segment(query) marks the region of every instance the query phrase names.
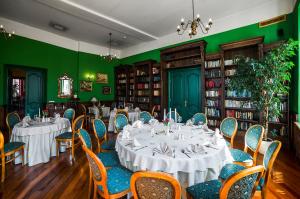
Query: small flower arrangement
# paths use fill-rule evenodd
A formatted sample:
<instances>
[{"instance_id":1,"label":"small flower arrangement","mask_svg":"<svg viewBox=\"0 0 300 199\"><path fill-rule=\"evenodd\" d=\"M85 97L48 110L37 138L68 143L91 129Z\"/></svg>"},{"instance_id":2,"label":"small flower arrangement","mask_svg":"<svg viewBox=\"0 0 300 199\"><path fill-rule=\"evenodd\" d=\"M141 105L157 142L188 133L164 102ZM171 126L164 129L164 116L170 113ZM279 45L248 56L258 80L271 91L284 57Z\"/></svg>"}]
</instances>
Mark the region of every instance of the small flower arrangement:
<instances>
[{"instance_id":1,"label":"small flower arrangement","mask_svg":"<svg viewBox=\"0 0 300 199\"><path fill-rule=\"evenodd\" d=\"M48 109L46 109L42 111L43 116L47 117L49 114L49 113Z\"/></svg>"},{"instance_id":2,"label":"small flower arrangement","mask_svg":"<svg viewBox=\"0 0 300 199\"><path fill-rule=\"evenodd\" d=\"M166 119L162 121L165 126L168 126L170 122L170 120L171 119L167 118Z\"/></svg>"}]
</instances>

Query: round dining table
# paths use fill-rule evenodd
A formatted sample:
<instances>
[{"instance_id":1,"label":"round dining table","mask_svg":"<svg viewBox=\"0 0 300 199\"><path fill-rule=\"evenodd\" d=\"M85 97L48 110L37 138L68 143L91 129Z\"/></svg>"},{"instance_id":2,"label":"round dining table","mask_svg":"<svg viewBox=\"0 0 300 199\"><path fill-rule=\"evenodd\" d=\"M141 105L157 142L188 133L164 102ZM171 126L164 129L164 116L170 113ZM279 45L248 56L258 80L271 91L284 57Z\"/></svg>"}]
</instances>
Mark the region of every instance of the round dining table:
<instances>
[{"instance_id":1,"label":"round dining table","mask_svg":"<svg viewBox=\"0 0 300 199\"><path fill-rule=\"evenodd\" d=\"M116 148L121 164L125 167L133 171L145 170L154 171L159 171L171 174L173 176L178 180L183 187L191 186L195 184L215 179L217 179L221 169L226 163L232 163L233 159L223 137L220 134L216 135L214 131L197 126L188 126L181 124L177 125L174 129L170 128L170 133L166 133L168 128L161 123L154 125L145 124L140 128L126 128L129 132L129 138L122 135L125 132L121 132L118 136L116 142ZM171 154L158 153L157 149L164 145L169 147L172 152ZM201 150L198 154L188 150L192 147L190 146L201 146Z\"/></svg>"},{"instance_id":2,"label":"round dining table","mask_svg":"<svg viewBox=\"0 0 300 199\"><path fill-rule=\"evenodd\" d=\"M40 163L44 163L49 162L51 156L56 156L56 142L55 137L67 131L71 131L71 126L69 120L65 118L59 118L55 120L53 119L49 122L40 122L32 120L33 121L28 122L28 125L23 126L23 121L15 125L12 131L11 140L13 142L25 142L24 153L24 164L28 164L28 166L33 166ZM21 156L15 160L15 164L21 163Z\"/></svg>"}]
</instances>

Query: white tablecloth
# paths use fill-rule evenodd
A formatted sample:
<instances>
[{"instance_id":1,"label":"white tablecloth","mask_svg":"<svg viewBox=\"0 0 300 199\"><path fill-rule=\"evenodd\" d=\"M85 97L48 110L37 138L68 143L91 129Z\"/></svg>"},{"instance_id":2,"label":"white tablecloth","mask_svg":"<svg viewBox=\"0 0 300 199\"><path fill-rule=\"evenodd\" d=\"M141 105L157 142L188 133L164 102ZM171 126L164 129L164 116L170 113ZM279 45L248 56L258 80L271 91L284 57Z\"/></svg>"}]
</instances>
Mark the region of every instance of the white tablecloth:
<instances>
[{"instance_id":1,"label":"white tablecloth","mask_svg":"<svg viewBox=\"0 0 300 199\"><path fill-rule=\"evenodd\" d=\"M99 111L98 107L89 107L88 110L89 108L89 112L94 114L96 119L100 118L99 117ZM109 117L110 115L110 107L101 107L103 117Z\"/></svg>"},{"instance_id":2,"label":"white tablecloth","mask_svg":"<svg viewBox=\"0 0 300 199\"><path fill-rule=\"evenodd\" d=\"M116 144L116 148L122 165L133 171L141 170L160 171L168 173L172 175L185 187L194 185L194 184L218 178L221 168L227 163L231 163L233 159L227 146L224 139L218 138L217 145L212 145L218 149L216 149L205 147L207 154L189 154L190 158L185 155L181 150L185 148L190 144L202 144L213 141L209 133L195 127L182 126L180 131L176 131L176 133L172 133L169 135L159 134L152 137L150 131L150 125L146 125L140 129L134 129L131 131L132 137L135 137L142 146L148 146L136 151L139 147L133 148L129 145L130 141L126 140L122 140L122 134L119 134ZM162 154L156 153L153 157L153 148L158 147L160 143L167 143L171 148L175 148L175 158ZM155 127L156 131L160 131L167 128L160 124ZM178 137L179 133L184 135L184 140L179 140Z\"/></svg>"},{"instance_id":3,"label":"white tablecloth","mask_svg":"<svg viewBox=\"0 0 300 199\"><path fill-rule=\"evenodd\" d=\"M11 141L21 142L25 142L24 160L26 165L28 163L29 167L41 163L45 163L49 161L51 156L56 156L56 144L55 137L64 132L70 130L70 124L69 120L64 118L60 118L59 122L53 123L48 122L46 123L36 123L26 128L22 127L22 122L18 124L14 127L12 132ZM15 160L15 164L21 163L21 156Z\"/></svg>"},{"instance_id":4,"label":"white tablecloth","mask_svg":"<svg viewBox=\"0 0 300 199\"><path fill-rule=\"evenodd\" d=\"M138 120L139 118L139 116L140 112L138 111L129 111L128 114L129 119L128 117L128 119L130 123L132 123ZM110 114L108 129L109 132L113 132L114 130L114 120L116 113L115 111L111 111Z\"/></svg>"}]
</instances>

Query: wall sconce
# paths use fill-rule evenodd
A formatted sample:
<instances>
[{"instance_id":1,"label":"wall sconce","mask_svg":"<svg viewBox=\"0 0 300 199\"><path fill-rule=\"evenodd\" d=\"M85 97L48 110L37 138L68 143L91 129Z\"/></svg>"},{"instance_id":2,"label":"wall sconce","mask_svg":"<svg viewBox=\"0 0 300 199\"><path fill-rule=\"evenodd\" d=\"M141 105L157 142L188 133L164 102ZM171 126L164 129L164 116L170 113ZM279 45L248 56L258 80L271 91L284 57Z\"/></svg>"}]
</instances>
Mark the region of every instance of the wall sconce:
<instances>
[{"instance_id":1,"label":"wall sconce","mask_svg":"<svg viewBox=\"0 0 300 199\"><path fill-rule=\"evenodd\" d=\"M88 80L89 81L93 81L95 77L95 75L91 74L87 74L86 77Z\"/></svg>"}]
</instances>

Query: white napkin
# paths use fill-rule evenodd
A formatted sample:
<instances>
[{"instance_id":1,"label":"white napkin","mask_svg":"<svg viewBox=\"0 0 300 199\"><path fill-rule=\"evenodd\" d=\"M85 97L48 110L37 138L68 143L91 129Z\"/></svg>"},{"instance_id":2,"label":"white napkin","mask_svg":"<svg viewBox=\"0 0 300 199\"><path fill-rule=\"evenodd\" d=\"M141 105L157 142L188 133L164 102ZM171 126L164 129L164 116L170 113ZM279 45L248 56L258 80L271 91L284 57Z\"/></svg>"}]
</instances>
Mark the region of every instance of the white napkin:
<instances>
[{"instance_id":1,"label":"white napkin","mask_svg":"<svg viewBox=\"0 0 300 199\"><path fill-rule=\"evenodd\" d=\"M117 108L114 108L113 111L116 112L117 112Z\"/></svg>"},{"instance_id":2,"label":"white napkin","mask_svg":"<svg viewBox=\"0 0 300 199\"><path fill-rule=\"evenodd\" d=\"M136 107L135 110L135 112L139 112L140 111L139 107Z\"/></svg>"},{"instance_id":3,"label":"white napkin","mask_svg":"<svg viewBox=\"0 0 300 199\"><path fill-rule=\"evenodd\" d=\"M208 124L204 124L202 127L202 129L206 132L210 131L209 130L208 126L206 125Z\"/></svg>"},{"instance_id":4,"label":"white napkin","mask_svg":"<svg viewBox=\"0 0 300 199\"><path fill-rule=\"evenodd\" d=\"M132 144L133 147L140 147L141 145L136 138L134 138Z\"/></svg>"},{"instance_id":5,"label":"white napkin","mask_svg":"<svg viewBox=\"0 0 300 199\"><path fill-rule=\"evenodd\" d=\"M200 153L205 153L205 149L203 145L197 144L190 144L189 146L185 148L185 153L197 153L195 154Z\"/></svg>"},{"instance_id":6,"label":"white napkin","mask_svg":"<svg viewBox=\"0 0 300 199\"><path fill-rule=\"evenodd\" d=\"M155 147L153 150L153 153L157 153L164 154L169 156L173 156L173 153L171 149L168 145L167 143L160 143L160 146L159 147Z\"/></svg>"},{"instance_id":7,"label":"white napkin","mask_svg":"<svg viewBox=\"0 0 300 199\"><path fill-rule=\"evenodd\" d=\"M186 126L193 126L193 123L191 119L189 119L188 121L187 119Z\"/></svg>"},{"instance_id":8,"label":"white napkin","mask_svg":"<svg viewBox=\"0 0 300 199\"><path fill-rule=\"evenodd\" d=\"M22 122L26 122L27 123L31 121L31 120L30 116L25 116L22 121Z\"/></svg>"},{"instance_id":9,"label":"white napkin","mask_svg":"<svg viewBox=\"0 0 300 199\"><path fill-rule=\"evenodd\" d=\"M54 116L55 119L60 118L60 114L58 113L57 112Z\"/></svg>"},{"instance_id":10,"label":"white napkin","mask_svg":"<svg viewBox=\"0 0 300 199\"><path fill-rule=\"evenodd\" d=\"M135 121L132 125L133 128L142 128L143 124L143 122L139 120Z\"/></svg>"},{"instance_id":11,"label":"white napkin","mask_svg":"<svg viewBox=\"0 0 300 199\"><path fill-rule=\"evenodd\" d=\"M29 122L23 121L22 122L22 127L27 128L25 127L31 126L27 123Z\"/></svg>"},{"instance_id":12,"label":"white napkin","mask_svg":"<svg viewBox=\"0 0 300 199\"><path fill-rule=\"evenodd\" d=\"M128 108L128 107L125 107L124 109L127 113L129 109Z\"/></svg>"},{"instance_id":13,"label":"white napkin","mask_svg":"<svg viewBox=\"0 0 300 199\"><path fill-rule=\"evenodd\" d=\"M122 139L130 139L130 132L128 130L124 130L123 128L122 135Z\"/></svg>"},{"instance_id":14,"label":"white napkin","mask_svg":"<svg viewBox=\"0 0 300 199\"><path fill-rule=\"evenodd\" d=\"M155 125L159 123L160 122L156 119L150 119L149 122L150 125Z\"/></svg>"}]
</instances>

